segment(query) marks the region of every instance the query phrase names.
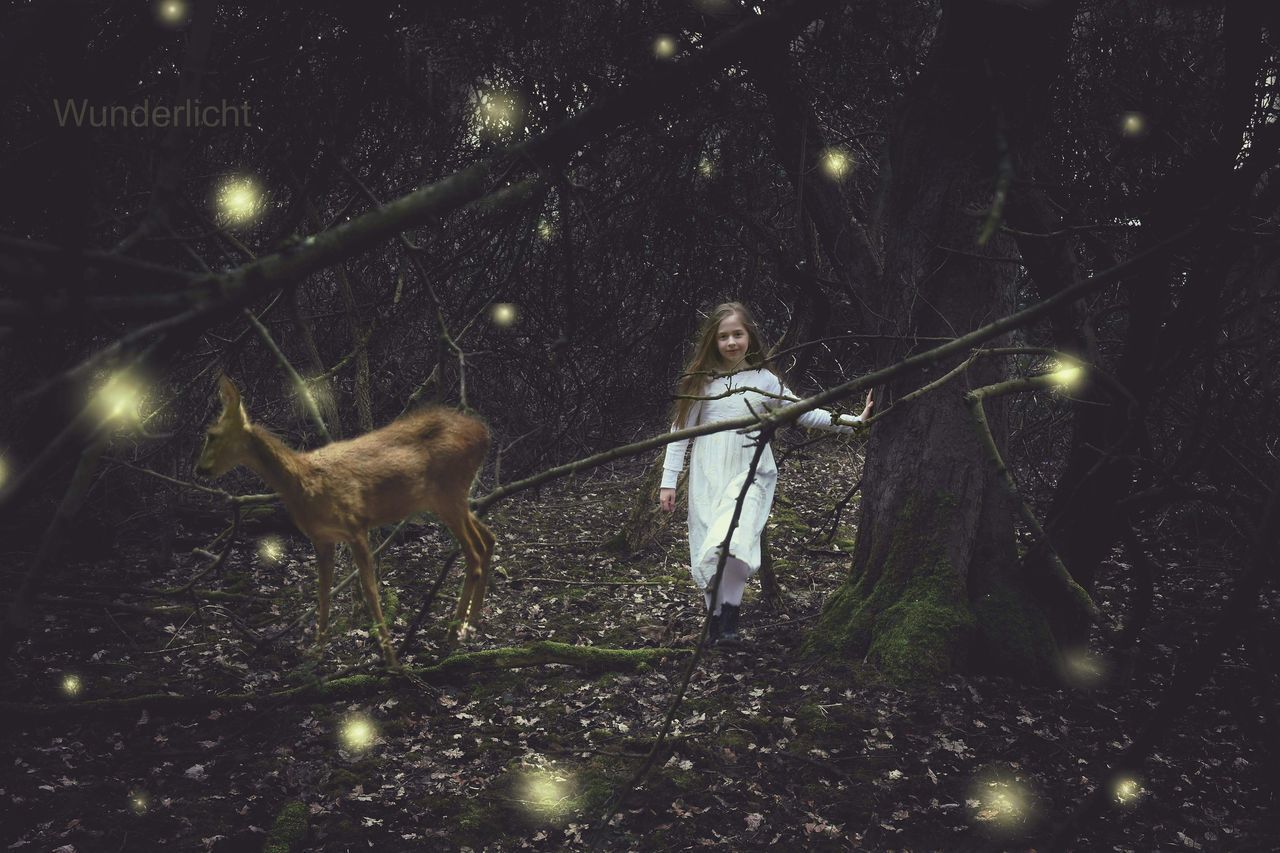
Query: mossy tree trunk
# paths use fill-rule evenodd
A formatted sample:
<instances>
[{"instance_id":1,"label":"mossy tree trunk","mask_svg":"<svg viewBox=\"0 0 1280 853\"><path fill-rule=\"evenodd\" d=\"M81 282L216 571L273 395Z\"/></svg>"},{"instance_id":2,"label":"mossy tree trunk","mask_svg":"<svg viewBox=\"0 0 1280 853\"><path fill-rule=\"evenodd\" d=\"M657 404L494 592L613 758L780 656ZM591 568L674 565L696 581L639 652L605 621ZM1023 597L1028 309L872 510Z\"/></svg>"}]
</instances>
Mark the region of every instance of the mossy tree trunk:
<instances>
[{"instance_id":1,"label":"mossy tree trunk","mask_svg":"<svg viewBox=\"0 0 1280 853\"><path fill-rule=\"evenodd\" d=\"M944 673L972 669L1007 672L1034 679L1052 678L1057 645L1080 640L1079 602L1054 602L1032 594L1035 585L1017 571L1015 508L979 442L962 399L964 390L1000 381L1005 371L999 359L979 359L965 376L887 414L871 430L855 550L849 577L832 597L808 643L811 649L867 661L898 681L926 681ZM958 336L1013 310L1017 270L1014 245L997 230L1005 194L1017 191L1012 179L1013 156L1039 127L1050 83L1060 67L1073 4L1048 4L1024 9L1008 4L970 2L946 4L926 67L909 91L891 133L883 276L866 286L867 301L880 321L878 332L898 336ZM956 365L955 360L898 380L878 395L880 409ZM1003 446L1008 428L1002 399L987 403L987 415L998 447ZM887 340L875 353L880 365L895 362L910 351L907 345Z\"/></svg>"}]
</instances>

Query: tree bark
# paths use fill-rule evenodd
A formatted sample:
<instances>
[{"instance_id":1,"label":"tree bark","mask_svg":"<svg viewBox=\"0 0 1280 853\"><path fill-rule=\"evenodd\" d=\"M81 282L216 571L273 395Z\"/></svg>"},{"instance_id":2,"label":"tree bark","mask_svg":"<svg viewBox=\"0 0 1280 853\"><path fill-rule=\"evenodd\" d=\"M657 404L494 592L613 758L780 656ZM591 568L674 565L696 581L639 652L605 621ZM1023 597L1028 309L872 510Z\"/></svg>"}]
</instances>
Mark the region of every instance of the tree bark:
<instances>
[{"instance_id":1,"label":"tree bark","mask_svg":"<svg viewBox=\"0 0 1280 853\"><path fill-rule=\"evenodd\" d=\"M977 359L964 376L890 412L885 405L958 365L959 357L894 380L879 398L883 416L871 431L855 549L849 577L828 602L808 647L865 661L896 681L925 681L947 672L971 669L1009 673L1037 681L1052 678L1058 644L1080 642L1091 604L1085 595L1036 596L1036 586L1018 572L1013 503L975 435L963 398L966 389L997 383L1005 373L999 359ZM1049 84L1062 65L1074 3L1052 3L1024 9L1001 3L955 2L946 5L926 66L909 93L891 132L884 272L864 296L886 336L959 336L1013 310L1016 269L1013 243L996 232L1011 185L1012 153L1023 149L1041 122ZM997 449L1003 446L1008 428L1003 399L989 401L985 411ZM877 365L894 363L913 347L886 337L876 350Z\"/></svg>"}]
</instances>

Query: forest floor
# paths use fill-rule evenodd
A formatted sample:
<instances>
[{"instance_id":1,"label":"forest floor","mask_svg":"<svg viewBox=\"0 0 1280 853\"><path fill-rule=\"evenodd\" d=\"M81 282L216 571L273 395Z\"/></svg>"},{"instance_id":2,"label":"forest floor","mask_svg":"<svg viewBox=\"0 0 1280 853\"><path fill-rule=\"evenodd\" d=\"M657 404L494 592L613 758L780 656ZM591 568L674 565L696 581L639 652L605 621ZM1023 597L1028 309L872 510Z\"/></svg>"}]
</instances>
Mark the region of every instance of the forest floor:
<instances>
[{"instance_id":1,"label":"forest floor","mask_svg":"<svg viewBox=\"0 0 1280 853\"><path fill-rule=\"evenodd\" d=\"M408 850L631 849L933 850L1040 849L1137 731L1171 677L1176 661L1211 624L1239 563L1174 543L1159 549L1156 612L1131 665L1087 690L1027 685L996 678L952 677L917 692L888 688L857 662L842 665L803 656L802 639L847 568L852 510L830 543L813 545L834 504L857 476L854 450L825 442L793 454L782 466L783 496L771 522L773 552L785 596L782 609L766 609L753 582L744 609L744 646L704 654L650 776L605 828L595 831L606 803L644 760L680 682L701 628L700 599L688 575L683 523L675 518L648 552L627 560L600 548L634 502L641 472L632 464L502 503L487 520L499 537L495 578L482 624L463 650L524 646L541 639L596 647L676 649L632 671L601 671L556 664L475 673L444 684L358 682L345 698L281 703L267 694L354 666L378 673L377 647L343 593L335 603L337 626L317 671L299 629L258 649L251 637L292 621L314 604L314 557L305 539L285 537L280 555L248 536L221 573L199 584L224 594L160 598L141 591L183 585L203 562L182 552L148 567L147 546L123 547L113 559L66 565L40 606L39 627L0 686L7 700L48 706L43 712L6 721L0 777L0 847L5 850ZM1263 752L1258 729L1258 674L1238 649L1159 746L1127 797L1079 832L1072 850L1268 850L1280 848L1273 752ZM383 554L384 593L401 637L451 544L434 526L424 526ZM154 694L258 694L250 701L82 708L79 702ZM458 573L455 569L411 664L423 666L443 656L444 620ZM1099 591L1103 610L1121 616L1127 591L1117 568ZM1272 590L1263 615L1273 625L1278 599ZM189 531L179 540L188 548L208 538Z\"/></svg>"}]
</instances>

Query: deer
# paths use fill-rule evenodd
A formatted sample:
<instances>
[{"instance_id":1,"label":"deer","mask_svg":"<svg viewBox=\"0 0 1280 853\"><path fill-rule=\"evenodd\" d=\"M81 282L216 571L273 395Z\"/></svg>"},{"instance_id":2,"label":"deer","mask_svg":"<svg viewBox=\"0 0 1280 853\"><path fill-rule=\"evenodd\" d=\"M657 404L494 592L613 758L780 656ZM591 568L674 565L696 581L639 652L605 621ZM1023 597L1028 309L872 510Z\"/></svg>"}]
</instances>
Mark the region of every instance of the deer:
<instances>
[{"instance_id":1,"label":"deer","mask_svg":"<svg viewBox=\"0 0 1280 853\"><path fill-rule=\"evenodd\" d=\"M278 493L292 521L314 545L319 578L317 650L323 649L327 633L336 544L347 542L358 568L365 604L376 626L383 657L389 669L400 669L383 615L367 530L425 511L433 513L450 531L465 555L466 573L450 632L453 641L464 638L481 613L495 541L493 533L471 512L468 496L473 481L486 456L489 443L489 430L479 419L442 407L430 407L406 414L380 429L310 451L295 451L259 424L251 423L237 386L224 375L217 381L223 409L217 419L208 429L195 471L201 477L217 478L244 464Z\"/></svg>"}]
</instances>

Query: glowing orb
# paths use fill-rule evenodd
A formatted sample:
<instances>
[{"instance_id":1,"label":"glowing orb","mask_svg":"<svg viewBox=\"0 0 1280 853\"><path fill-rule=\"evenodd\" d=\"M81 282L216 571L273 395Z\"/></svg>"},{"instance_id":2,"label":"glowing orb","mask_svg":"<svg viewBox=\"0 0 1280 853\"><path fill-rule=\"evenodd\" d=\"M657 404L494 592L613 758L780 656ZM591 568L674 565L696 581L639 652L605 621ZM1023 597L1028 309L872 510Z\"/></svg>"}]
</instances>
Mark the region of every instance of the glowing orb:
<instances>
[{"instance_id":1,"label":"glowing orb","mask_svg":"<svg viewBox=\"0 0 1280 853\"><path fill-rule=\"evenodd\" d=\"M223 180L216 190L216 202L220 220L223 224L238 225L246 225L257 219L266 208L266 196L255 179L247 176L232 176Z\"/></svg>"},{"instance_id":2,"label":"glowing orb","mask_svg":"<svg viewBox=\"0 0 1280 853\"><path fill-rule=\"evenodd\" d=\"M351 751L364 751L374 744L377 738L377 732L373 722L366 717L359 715L354 715L347 718L342 725L341 738L344 747Z\"/></svg>"},{"instance_id":3,"label":"glowing orb","mask_svg":"<svg viewBox=\"0 0 1280 853\"><path fill-rule=\"evenodd\" d=\"M710 178L716 173L716 166L713 160L707 157L703 157L698 164L697 169L698 174L705 178Z\"/></svg>"},{"instance_id":4,"label":"glowing orb","mask_svg":"<svg viewBox=\"0 0 1280 853\"><path fill-rule=\"evenodd\" d=\"M128 796L128 802L130 810L139 815L143 814L149 809L149 797L144 791L131 791Z\"/></svg>"},{"instance_id":5,"label":"glowing orb","mask_svg":"<svg viewBox=\"0 0 1280 853\"><path fill-rule=\"evenodd\" d=\"M1127 776L1117 777L1112 785L1111 790L1112 796L1117 804L1125 807L1134 805L1146 792L1137 779Z\"/></svg>"},{"instance_id":6,"label":"glowing orb","mask_svg":"<svg viewBox=\"0 0 1280 853\"><path fill-rule=\"evenodd\" d=\"M1136 112L1128 112L1123 115L1121 122L1121 130L1124 135L1130 137L1139 137L1145 135L1147 129L1146 118L1142 113Z\"/></svg>"},{"instance_id":7,"label":"glowing orb","mask_svg":"<svg viewBox=\"0 0 1280 853\"><path fill-rule=\"evenodd\" d=\"M822 152L820 159L820 164L823 171L829 178L837 181L842 180L851 172L853 164L852 160L847 153L839 149L829 148Z\"/></svg>"},{"instance_id":8,"label":"glowing orb","mask_svg":"<svg viewBox=\"0 0 1280 853\"><path fill-rule=\"evenodd\" d=\"M677 48L677 43L675 39L668 35L661 35L654 40L653 45L653 53L656 58L663 60L671 59L676 54Z\"/></svg>"},{"instance_id":9,"label":"glowing orb","mask_svg":"<svg viewBox=\"0 0 1280 853\"><path fill-rule=\"evenodd\" d=\"M99 390L96 397L96 405L103 418L107 420L127 422L135 422L140 420L139 408L141 403L142 394L137 384L125 375L117 374L110 377Z\"/></svg>"},{"instance_id":10,"label":"glowing orb","mask_svg":"<svg viewBox=\"0 0 1280 853\"><path fill-rule=\"evenodd\" d=\"M69 697L76 697L82 692L83 686L80 677L71 673L63 674L61 681L61 689L64 694Z\"/></svg>"},{"instance_id":11,"label":"glowing orb","mask_svg":"<svg viewBox=\"0 0 1280 853\"><path fill-rule=\"evenodd\" d=\"M259 541L257 552L260 559L265 563L272 565L278 564L284 556L285 552L283 543L278 537L266 537Z\"/></svg>"},{"instance_id":12,"label":"glowing orb","mask_svg":"<svg viewBox=\"0 0 1280 853\"><path fill-rule=\"evenodd\" d=\"M186 23L189 17L189 8L185 0L161 0L154 5L155 14L161 23L171 26L179 26Z\"/></svg>"},{"instance_id":13,"label":"glowing orb","mask_svg":"<svg viewBox=\"0 0 1280 853\"><path fill-rule=\"evenodd\" d=\"M1030 811L1030 798L1024 786L1012 779L988 777L976 784L968 801L973 822L996 828L1009 828L1026 820Z\"/></svg>"},{"instance_id":14,"label":"glowing orb","mask_svg":"<svg viewBox=\"0 0 1280 853\"><path fill-rule=\"evenodd\" d=\"M536 229L538 235L541 239L549 241L554 237L556 232L553 224L548 220L544 218L539 220Z\"/></svg>"},{"instance_id":15,"label":"glowing orb","mask_svg":"<svg viewBox=\"0 0 1280 853\"><path fill-rule=\"evenodd\" d=\"M491 91L480 95L477 106L477 120L483 129L492 132L500 132L512 129L519 124L522 112L521 104L515 96L502 92Z\"/></svg>"},{"instance_id":16,"label":"glowing orb","mask_svg":"<svg viewBox=\"0 0 1280 853\"><path fill-rule=\"evenodd\" d=\"M1104 660L1084 649L1077 649L1064 652L1062 660L1062 673L1064 678L1071 686L1083 689L1090 689L1100 686L1106 679L1106 665Z\"/></svg>"},{"instance_id":17,"label":"glowing orb","mask_svg":"<svg viewBox=\"0 0 1280 853\"><path fill-rule=\"evenodd\" d=\"M554 816L568 812L574 807L574 800L572 786L567 776L550 770L541 769L526 773L519 783L519 801L531 811L543 816Z\"/></svg>"},{"instance_id":18,"label":"glowing orb","mask_svg":"<svg viewBox=\"0 0 1280 853\"><path fill-rule=\"evenodd\" d=\"M1056 367L1049 375L1054 383L1065 388L1068 388L1077 384L1082 378L1084 373L1083 368L1077 365L1065 364Z\"/></svg>"},{"instance_id":19,"label":"glowing orb","mask_svg":"<svg viewBox=\"0 0 1280 853\"><path fill-rule=\"evenodd\" d=\"M491 310L491 318L494 324L503 327L509 327L515 324L518 320L518 310L516 305L512 303L496 303Z\"/></svg>"}]
</instances>

